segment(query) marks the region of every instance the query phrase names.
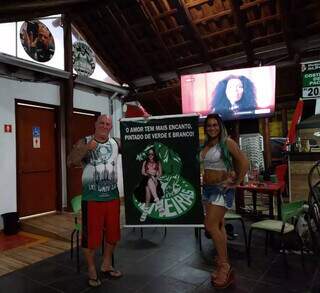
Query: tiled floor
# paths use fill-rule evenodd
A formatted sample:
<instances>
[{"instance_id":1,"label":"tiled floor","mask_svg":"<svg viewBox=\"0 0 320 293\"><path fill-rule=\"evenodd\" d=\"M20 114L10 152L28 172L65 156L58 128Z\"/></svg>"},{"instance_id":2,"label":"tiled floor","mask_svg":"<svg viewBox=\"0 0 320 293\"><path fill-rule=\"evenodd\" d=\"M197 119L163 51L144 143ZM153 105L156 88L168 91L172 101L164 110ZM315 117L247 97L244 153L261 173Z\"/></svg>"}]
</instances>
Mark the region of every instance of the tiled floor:
<instances>
[{"instance_id":1,"label":"tiled floor","mask_svg":"<svg viewBox=\"0 0 320 293\"><path fill-rule=\"evenodd\" d=\"M168 228L166 237L163 228L144 228L144 238L140 239L140 229L125 228L122 234L122 240L115 255L116 267L124 272L124 276L119 280L103 280L102 286L98 288L88 288L84 262L81 256L81 273L77 274L75 268L75 262L70 261L70 254L66 252L0 277L0 292L20 293L53 292L126 292L149 293L163 292L167 293L176 292L220 292L212 287L210 281L210 274L214 252L210 241L202 236L203 252L199 252L199 247L196 241L193 228ZM230 241L228 246L231 260L236 272L236 284L223 292L256 292L261 293L266 292L270 293L283 292L320 292L320 276L319 267L314 256L307 256L305 273L302 268L299 255L288 255L290 270L289 280L285 278L284 270L281 256L270 249L268 256L264 256L263 239L262 234L261 237L255 237L253 243L253 262L251 268L247 267L243 241L240 236L235 241ZM97 265L102 257L97 252Z\"/></svg>"}]
</instances>

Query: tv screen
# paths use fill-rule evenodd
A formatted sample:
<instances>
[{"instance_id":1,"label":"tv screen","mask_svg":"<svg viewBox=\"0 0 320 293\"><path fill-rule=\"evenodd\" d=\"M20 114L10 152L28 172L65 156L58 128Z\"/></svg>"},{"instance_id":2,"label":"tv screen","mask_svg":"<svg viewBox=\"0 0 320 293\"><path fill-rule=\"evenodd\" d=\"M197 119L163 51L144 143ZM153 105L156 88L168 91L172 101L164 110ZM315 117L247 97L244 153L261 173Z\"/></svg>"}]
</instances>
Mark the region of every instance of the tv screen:
<instances>
[{"instance_id":1,"label":"tv screen","mask_svg":"<svg viewBox=\"0 0 320 293\"><path fill-rule=\"evenodd\" d=\"M198 113L205 116L210 113L217 113L221 115L224 120L264 117L270 116L275 110L275 66L264 66L257 67L231 70L198 74L182 75L181 80L182 107L183 113Z\"/></svg>"}]
</instances>

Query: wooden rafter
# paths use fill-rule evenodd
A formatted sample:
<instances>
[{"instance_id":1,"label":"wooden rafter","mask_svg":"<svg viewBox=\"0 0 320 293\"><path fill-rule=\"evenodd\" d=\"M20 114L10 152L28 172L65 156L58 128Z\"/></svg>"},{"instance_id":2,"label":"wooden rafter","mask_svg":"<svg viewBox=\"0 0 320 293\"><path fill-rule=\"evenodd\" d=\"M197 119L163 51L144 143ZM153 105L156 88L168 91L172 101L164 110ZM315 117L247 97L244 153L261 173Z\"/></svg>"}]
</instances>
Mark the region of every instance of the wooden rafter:
<instances>
[{"instance_id":1,"label":"wooden rafter","mask_svg":"<svg viewBox=\"0 0 320 293\"><path fill-rule=\"evenodd\" d=\"M203 40L200 36L199 32L196 27L196 26L192 21L192 17L189 10L186 6L183 0L173 0L173 3L179 8L178 11L182 16L183 19L185 19L186 25L189 32L191 38L195 40L199 45L201 58L203 63L208 64L210 65L213 70L214 66L210 59L208 52L208 48Z\"/></svg>"},{"instance_id":2,"label":"wooden rafter","mask_svg":"<svg viewBox=\"0 0 320 293\"><path fill-rule=\"evenodd\" d=\"M252 65L254 61L254 53L249 39L248 32L245 25L242 12L241 13L240 7L239 0L229 0L229 3L233 14L234 20L235 23L238 29L238 32L241 38L242 43L245 54L246 54L248 63Z\"/></svg>"},{"instance_id":3,"label":"wooden rafter","mask_svg":"<svg viewBox=\"0 0 320 293\"><path fill-rule=\"evenodd\" d=\"M232 12L232 10L228 9L229 10L225 10L215 14L206 16L202 18L196 19L194 22L194 24L203 23L205 23L216 19L220 19L221 17L230 15Z\"/></svg>"},{"instance_id":4,"label":"wooden rafter","mask_svg":"<svg viewBox=\"0 0 320 293\"><path fill-rule=\"evenodd\" d=\"M277 0L277 10L281 17L280 17L282 29L283 33L284 41L286 44L288 51L289 56L292 57L294 54L294 49L292 43L292 34L289 25L288 8L288 4L289 4L287 0Z\"/></svg>"},{"instance_id":5,"label":"wooden rafter","mask_svg":"<svg viewBox=\"0 0 320 293\"><path fill-rule=\"evenodd\" d=\"M158 30L152 15L150 13L148 9L144 0L137 0L139 5L140 5L142 12L145 18L146 23L149 24L155 35L164 53L165 52L167 57L168 58L173 70L178 71L176 62L172 55L168 49Z\"/></svg>"},{"instance_id":6,"label":"wooden rafter","mask_svg":"<svg viewBox=\"0 0 320 293\"><path fill-rule=\"evenodd\" d=\"M202 36L203 39L205 39L217 36L219 35L219 36L224 34L233 32L238 29L235 26L221 30L210 33Z\"/></svg>"},{"instance_id":7,"label":"wooden rafter","mask_svg":"<svg viewBox=\"0 0 320 293\"><path fill-rule=\"evenodd\" d=\"M152 77L159 86L161 82L157 74L153 71L151 67L146 60L141 54L135 44L137 43L136 37L134 35L127 21L122 12L118 6L116 2L114 2L107 7L106 8L108 12L108 13L112 20L115 24L118 31L125 41L125 42L131 49L141 65ZM122 20L120 24L118 18ZM125 25L123 27L121 23ZM116 13L118 17L115 16Z\"/></svg>"},{"instance_id":8,"label":"wooden rafter","mask_svg":"<svg viewBox=\"0 0 320 293\"><path fill-rule=\"evenodd\" d=\"M100 36L93 34L86 33L92 31L89 25L87 24L91 22L87 22L85 18L81 18L74 16L73 18L71 14L71 16L73 25L75 25L76 29L80 32L81 35L85 36L86 41L94 51L100 58L102 60L106 63L108 64L108 68L111 73L112 76L117 77L114 79L116 79L121 83L125 82L129 84L131 86L123 72L119 70L117 65L106 55L106 51L97 38Z\"/></svg>"}]
</instances>

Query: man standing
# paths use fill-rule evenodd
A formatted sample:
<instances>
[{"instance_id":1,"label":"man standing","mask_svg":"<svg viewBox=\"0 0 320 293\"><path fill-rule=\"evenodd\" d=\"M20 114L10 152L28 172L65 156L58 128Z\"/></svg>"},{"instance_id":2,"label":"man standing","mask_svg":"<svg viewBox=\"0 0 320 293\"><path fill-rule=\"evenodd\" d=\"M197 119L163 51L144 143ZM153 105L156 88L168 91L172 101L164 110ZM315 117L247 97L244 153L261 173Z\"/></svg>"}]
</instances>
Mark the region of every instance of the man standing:
<instances>
[{"instance_id":1,"label":"man standing","mask_svg":"<svg viewBox=\"0 0 320 293\"><path fill-rule=\"evenodd\" d=\"M78 141L72 150L68 158L68 166L82 164L83 168L82 181L83 188L82 199L82 246L84 249L84 254L88 264L89 286L96 287L102 285L96 270L94 259L95 250L100 246L102 239L102 233L105 233L105 247L103 261L100 270L100 275L107 278L118 278L122 276L121 272L115 270L112 266L112 254L117 243L120 239L120 205L119 194L117 186L117 159L119 151L119 142L113 138L109 137L110 132L112 128L112 120L110 116L104 115L100 115L95 124L95 131L94 135L88 136Z\"/></svg>"}]
</instances>

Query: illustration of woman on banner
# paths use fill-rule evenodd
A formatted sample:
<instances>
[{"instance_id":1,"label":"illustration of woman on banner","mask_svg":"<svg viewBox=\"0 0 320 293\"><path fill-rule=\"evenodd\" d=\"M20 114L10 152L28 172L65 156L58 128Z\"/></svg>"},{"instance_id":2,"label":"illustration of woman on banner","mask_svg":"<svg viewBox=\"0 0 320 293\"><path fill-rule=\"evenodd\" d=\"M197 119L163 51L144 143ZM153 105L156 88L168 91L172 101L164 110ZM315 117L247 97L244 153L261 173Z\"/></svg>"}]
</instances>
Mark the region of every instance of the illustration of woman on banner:
<instances>
[{"instance_id":1,"label":"illustration of woman on banner","mask_svg":"<svg viewBox=\"0 0 320 293\"><path fill-rule=\"evenodd\" d=\"M145 222L147 218L153 218L154 220L175 218L187 213L195 205L196 199L196 193L194 187L186 180L181 176L182 168L182 161L179 154L164 144L155 141L154 143L146 146L143 151L136 155L136 160L142 162L141 172L143 177L139 185L134 189L133 196L133 202L135 206L141 213L140 222Z\"/></svg>"},{"instance_id":2,"label":"illustration of woman on banner","mask_svg":"<svg viewBox=\"0 0 320 293\"><path fill-rule=\"evenodd\" d=\"M145 203L143 211L140 218L140 222L144 222L146 220L148 211L151 203L155 202L160 214L164 214L164 209L161 200L163 193L159 179L162 175L162 165L157 156L154 148L153 147L147 150L147 158L143 162L142 166L141 171L143 178L141 182L136 191L136 195L140 195L138 199Z\"/></svg>"}]
</instances>

